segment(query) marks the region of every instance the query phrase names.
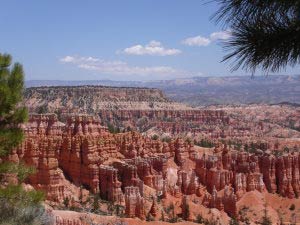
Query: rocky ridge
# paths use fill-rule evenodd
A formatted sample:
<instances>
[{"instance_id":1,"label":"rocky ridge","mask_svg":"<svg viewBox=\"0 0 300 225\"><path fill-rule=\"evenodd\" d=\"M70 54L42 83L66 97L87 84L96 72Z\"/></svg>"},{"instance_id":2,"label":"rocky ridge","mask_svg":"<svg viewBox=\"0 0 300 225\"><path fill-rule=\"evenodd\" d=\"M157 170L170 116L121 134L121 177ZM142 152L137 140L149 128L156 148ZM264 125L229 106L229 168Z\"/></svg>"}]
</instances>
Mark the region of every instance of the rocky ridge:
<instances>
[{"instance_id":1,"label":"rocky ridge","mask_svg":"<svg viewBox=\"0 0 300 225\"><path fill-rule=\"evenodd\" d=\"M24 94L24 102L27 106L30 112L46 112L51 113L55 112L64 113L78 113L97 114L100 109L109 109L113 110L122 109L141 109L145 110L158 109L165 109L174 110L180 108L189 108L183 104L172 102L166 98L162 91L152 88L141 88L119 87L93 86L66 86L62 87L56 86L58 87L37 87L27 88Z\"/></svg>"},{"instance_id":2,"label":"rocky ridge","mask_svg":"<svg viewBox=\"0 0 300 225\"><path fill-rule=\"evenodd\" d=\"M203 140L213 143L224 141L228 144L234 143L238 150L245 149L245 145L249 146L254 144L258 146L260 150L266 150L266 145L269 150L283 151L285 149L298 149L300 146L300 113L298 107L285 105L260 105L238 106L215 106L203 108L192 108L182 104L170 101L160 90L148 88L126 88L95 86L66 86L62 87L44 87L28 88L25 93L25 103L29 108L30 112L39 113L55 112L62 120L64 114L75 113L85 113L100 116L101 124L110 128L116 132L134 130L144 134L150 137L156 136L162 139L169 138L184 137L195 141L195 143L199 143Z\"/></svg>"},{"instance_id":3,"label":"rocky ridge","mask_svg":"<svg viewBox=\"0 0 300 225\"><path fill-rule=\"evenodd\" d=\"M272 75L268 76L262 75L257 75L253 76L249 75L243 75L241 76L218 76L182 78L171 80L143 81L122 81L100 80L63 81L59 80L34 80L25 82L27 87L42 86L49 85L47 86L90 85L125 86L136 87L144 87L157 88L164 91L169 98L176 101L195 106L224 105L231 104L229 105L252 104L278 104L284 102L298 104L300 103L300 91L299 87L300 83L300 75Z\"/></svg>"}]
</instances>

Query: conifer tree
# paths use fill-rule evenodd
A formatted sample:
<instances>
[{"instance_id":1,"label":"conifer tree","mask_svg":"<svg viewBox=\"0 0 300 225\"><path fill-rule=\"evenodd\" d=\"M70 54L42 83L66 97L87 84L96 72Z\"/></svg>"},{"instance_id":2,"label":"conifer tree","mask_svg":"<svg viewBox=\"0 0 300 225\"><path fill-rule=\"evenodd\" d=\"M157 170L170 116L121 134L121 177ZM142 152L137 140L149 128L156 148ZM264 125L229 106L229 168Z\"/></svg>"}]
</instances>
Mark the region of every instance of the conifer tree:
<instances>
[{"instance_id":1,"label":"conifer tree","mask_svg":"<svg viewBox=\"0 0 300 225\"><path fill-rule=\"evenodd\" d=\"M11 56L6 54L0 54L0 174L11 173L16 173L20 181L23 181L30 172L32 172L31 168L25 167L8 162L3 159L9 154L11 150L22 142L23 138L23 132L20 125L26 121L28 116L27 109L19 104L22 100L24 85L24 74L23 69L21 64L16 63L11 67Z\"/></svg>"},{"instance_id":2,"label":"conifer tree","mask_svg":"<svg viewBox=\"0 0 300 225\"><path fill-rule=\"evenodd\" d=\"M264 209L264 215L261 220L261 223L259 224L264 225L272 225L272 222L270 218L267 213L267 209L265 204Z\"/></svg>"},{"instance_id":3,"label":"conifer tree","mask_svg":"<svg viewBox=\"0 0 300 225\"><path fill-rule=\"evenodd\" d=\"M17 63L11 66L11 56L7 54L0 54L0 213L0 224L9 224L13 225L30 224L47 224L51 221L49 221L44 208L39 204L43 198L43 193L36 191L25 191L20 184L11 184L3 181L6 174L16 174L20 183L31 173L33 172L33 168L27 167L22 163L18 164L6 161L6 158L14 147L18 146L23 141L23 132L20 125L26 121L28 116L27 109L21 105L23 95L24 83L24 72L21 64Z\"/></svg>"},{"instance_id":4,"label":"conifer tree","mask_svg":"<svg viewBox=\"0 0 300 225\"><path fill-rule=\"evenodd\" d=\"M235 218L231 218L230 223L229 221L229 225L239 225L239 223L237 219Z\"/></svg>"},{"instance_id":5,"label":"conifer tree","mask_svg":"<svg viewBox=\"0 0 300 225\"><path fill-rule=\"evenodd\" d=\"M11 149L21 143L23 137L23 133L19 125L27 120L27 111L25 107L18 106L22 100L24 85L24 74L23 69L21 64L16 63L11 67L11 56L6 54L0 54L0 156L4 156L8 155Z\"/></svg>"}]
</instances>

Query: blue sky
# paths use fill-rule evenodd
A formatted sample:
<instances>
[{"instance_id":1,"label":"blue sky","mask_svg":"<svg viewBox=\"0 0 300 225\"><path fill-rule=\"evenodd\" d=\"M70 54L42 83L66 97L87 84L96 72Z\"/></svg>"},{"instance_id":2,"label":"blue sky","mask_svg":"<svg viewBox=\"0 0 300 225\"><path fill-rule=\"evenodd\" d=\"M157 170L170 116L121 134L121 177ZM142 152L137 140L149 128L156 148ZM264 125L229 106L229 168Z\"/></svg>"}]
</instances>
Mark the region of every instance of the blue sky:
<instances>
[{"instance_id":1,"label":"blue sky","mask_svg":"<svg viewBox=\"0 0 300 225\"><path fill-rule=\"evenodd\" d=\"M15 60L21 62L24 66L27 80L35 79L50 80L56 79L65 80L109 79L116 80L138 80L169 79L182 77L244 75L249 73L240 70L232 74L228 63L220 63L224 53L220 44L220 39L226 39L229 35L209 19L218 7L214 3L204 4L205 1L197 0L111 0L104 1L100 0L43 0L28 0L24 1L14 0L8 1L1 1L0 26L0 52L11 53ZM288 68L279 74L300 74L300 67Z\"/></svg>"}]
</instances>

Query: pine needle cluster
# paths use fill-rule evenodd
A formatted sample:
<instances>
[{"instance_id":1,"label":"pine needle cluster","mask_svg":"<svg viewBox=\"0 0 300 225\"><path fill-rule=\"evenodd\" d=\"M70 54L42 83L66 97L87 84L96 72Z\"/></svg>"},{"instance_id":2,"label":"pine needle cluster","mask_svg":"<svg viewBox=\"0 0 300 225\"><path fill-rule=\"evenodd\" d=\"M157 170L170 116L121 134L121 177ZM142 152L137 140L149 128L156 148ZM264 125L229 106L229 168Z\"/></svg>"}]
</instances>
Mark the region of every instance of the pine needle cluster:
<instances>
[{"instance_id":1,"label":"pine needle cluster","mask_svg":"<svg viewBox=\"0 0 300 225\"><path fill-rule=\"evenodd\" d=\"M222 61L233 59L232 70L236 70L240 68L254 72L258 67L267 72L276 72L289 66L294 66L300 63L300 0L215 0L220 7L213 17L216 22L221 24L227 29L229 29L232 35L231 38L224 42L224 49L229 52Z\"/></svg>"}]
</instances>

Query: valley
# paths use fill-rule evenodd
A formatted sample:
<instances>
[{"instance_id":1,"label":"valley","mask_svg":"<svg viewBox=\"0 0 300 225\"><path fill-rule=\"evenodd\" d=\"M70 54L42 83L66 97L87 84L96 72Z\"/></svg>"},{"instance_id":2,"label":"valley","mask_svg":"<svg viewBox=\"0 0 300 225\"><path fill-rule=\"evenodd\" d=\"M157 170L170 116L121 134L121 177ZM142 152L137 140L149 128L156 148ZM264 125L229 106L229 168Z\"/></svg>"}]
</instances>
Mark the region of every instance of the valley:
<instances>
[{"instance_id":1,"label":"valley","mask_svg":"<svg viewBox=\"0 0 300 225\"><path fill-rule=\"evenodd\" d=\"M300 168L300 134L299 130L300 118L300 111L298 107L285 104L279 105L258 105L193 107L170 100L159 89L139 88L125 88L97 86L73 86L71 87L40 87L26 89L24 101L30 112L30 119L23 127L26 137L22 145L16 148L8 158L13 162L24 162L37 168L37 172L26 180L26 185L45 192L48 205L58 225L71 224L81 225L102 219L121 224L151 224L155 221L165 222L218 224L228 224L232 217L256 223L260 221L266 208L274 224L283 221L292 221L300 208L298 197L300 190L299 172ZM256 206L250 203L256 200ZM296 210L288 209L293 206Z\"/></svg>"}]
</instances>

